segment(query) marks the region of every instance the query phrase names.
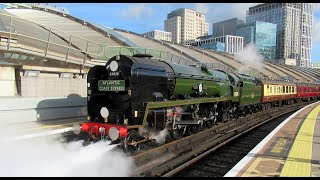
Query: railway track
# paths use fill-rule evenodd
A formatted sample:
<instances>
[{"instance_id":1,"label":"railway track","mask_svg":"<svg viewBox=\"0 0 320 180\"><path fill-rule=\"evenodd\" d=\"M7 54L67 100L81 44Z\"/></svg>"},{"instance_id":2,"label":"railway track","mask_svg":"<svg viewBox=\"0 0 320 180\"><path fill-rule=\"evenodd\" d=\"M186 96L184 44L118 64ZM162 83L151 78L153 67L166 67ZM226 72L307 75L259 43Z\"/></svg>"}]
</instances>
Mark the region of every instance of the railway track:
<instances>
[{"instance_id":1,"label":"railway track","mask_svg":"<svg viewBox=\"0 0 320 180\"><path fill-rule=\"evenodd\" d=\"M307 102L305 103L298 103L291 106L287 106L274 108L267 111L259 112L249 116L239 118L239 119L215 126L211 128L190 136L185 137L181 139L144 152L141 152L133 156L135 164L135 168L133 170L132 176L172 176L189 166L200 159L238 137L267 122L303 107L313 102ZM221 161L218 158L217 161ZM225 157L224 159L229 159Z\"/></svg>"},{"instance_id":2,"label":"railway track","mask_svg":"<svg viewBox=\"0 0 320 180\"><path fill-rule=\"evenodd\" d=\"M274 129L284 120L293 113L288 113L276 119L266 123L265 125L259 127L231 142L213 152L209 153L206 157L190 165L190 166L183 170L174 175L178 177L190 177L194 176L209 177L222 177L231 169L245 156L259 143ZM172 175L172 173L171 173L167 175Z\"/></svg>"}]
</instances>

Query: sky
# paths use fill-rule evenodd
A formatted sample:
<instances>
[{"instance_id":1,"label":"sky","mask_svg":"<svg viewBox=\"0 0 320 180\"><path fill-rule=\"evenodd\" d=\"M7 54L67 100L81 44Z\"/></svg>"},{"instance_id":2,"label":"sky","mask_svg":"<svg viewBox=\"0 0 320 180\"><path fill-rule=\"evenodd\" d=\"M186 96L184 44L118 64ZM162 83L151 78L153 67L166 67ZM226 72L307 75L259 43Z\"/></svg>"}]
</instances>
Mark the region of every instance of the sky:
<instances>
[{"instance_id":1,"label":"sky","mask_svg":"<svg viewBox=\"0 0 320 180\"><path fill-rule=\"evenodd\" d=\"M245 21L246 13L249 7L256 5L258 3L50 3L51 7L56 5L59 9L64 8L72 15L84 20L108 27L117 28L132 31L138 33L144 33L153 30L164 30L164 21L166 18L168 13L179 8L189 8L200 12L206 15L206 20L209 24L209 35L212 34L212 23L236 17ZM312 62L316 62L320 63L320 18L320 3L314 3L313 39L312 56Z\"/></svg>"}]
</instances>

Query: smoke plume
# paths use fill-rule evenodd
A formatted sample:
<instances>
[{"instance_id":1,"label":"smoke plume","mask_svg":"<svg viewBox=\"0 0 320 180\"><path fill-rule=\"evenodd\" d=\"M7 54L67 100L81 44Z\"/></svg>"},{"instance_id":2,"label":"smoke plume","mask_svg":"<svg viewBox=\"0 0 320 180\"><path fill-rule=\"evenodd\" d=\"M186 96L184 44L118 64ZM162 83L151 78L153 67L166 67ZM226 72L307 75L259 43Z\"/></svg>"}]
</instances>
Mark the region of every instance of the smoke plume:
<instances>
[{"instance_id":1,"label":"smoke plume","mask_svg":"<svg viewBox=\"0 0 320 180\"><path fill-rule=\"evenodd\" d=\"M253 69L261 72L262 68L263 70L262 62L264 58L263 57L257 50L254 44L255 43L250 43L246 46L245 46L243 50L237 54L235 55L235 59L237 59L243 63L245 65L239 68L239 70L240 73L245 73L249 71L251 71L250 68L251 67Z\"/></svg>"}]
</instances>

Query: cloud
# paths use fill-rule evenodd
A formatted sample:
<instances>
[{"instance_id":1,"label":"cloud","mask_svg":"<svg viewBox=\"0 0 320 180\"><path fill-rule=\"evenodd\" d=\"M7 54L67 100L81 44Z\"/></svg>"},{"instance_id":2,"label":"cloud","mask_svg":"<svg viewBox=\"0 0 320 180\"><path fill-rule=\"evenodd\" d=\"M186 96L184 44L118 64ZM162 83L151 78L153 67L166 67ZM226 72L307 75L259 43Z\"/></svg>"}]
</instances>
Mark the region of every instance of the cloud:
<instances>
[{"instance_id":1,"label":"cloud","mask_svg":"<svg viewBox=\"0 0 320 180\"><path fill-rule=\"evenodd\" d=\"M238 18L245 21L246 19L246 11L250 9L248 8L257 4L257 3L217 3L213 4L210 4L210 7L208 12L206 16L207 17L206 20L209 24L209 26L213 23L229 19L234 18Z\"/></svg>"},{"instance_id":2,"label":"cloud","mask_svg":"<svg viewBox=\"0 0 320 180\"><path fill-rule=\"evenodd\" d=\"M125 19L130 20L140 20L146 17L150 17L153 13L152 9L149 7L147 7L147 4L136 4L134 5L130 5L125 9L120 12L120 16Z\"/></svg>"},{"instance_id":3,"label":"cloud","mask_svg":"<svg viewBox=\"0 0 320 180\"><path fill-rule=\"evenodd\" d=\"M236 4L231 4L231 8L230 11L226 11L229 12L227 13L233 16L234 17L238 17L240 19L245 21L246 17L246 11L250 9L248 8L251 7L257 4L258 3L238 3Z\"/></svg>"},{"instance_id":4,"label":"cloud","mask_svg":"<svg viewBox=\"0 0 320 180\"><path fill-rule=\"evenodd\" d=\"M313 34L312 39L314 43L320 43L320 33L319 35L320 29L320 18L315 18L314 21L313 28L312 30Z\"/></svg>"},{"instance_id":5,"label":"cloud","mask_svg":"<svg viewBox=\"0 0 320 180\"><path fill-rule=\"evenodd\" d=\"M314 3L314 13L320 12L320 3Z\"/></svg>"},{"instance_id":6,"label":"cloud","mask_svg":"<svg viewBox=\"0 0 320 180\"><path fill-rule=\"evenodd\" d=\"M209 11L209 4L205 3L196 3L195 6L195 10L198 12L202 12L200 13L207 14Z\"/></svg>"},{"instance_id":7,"label":"cloud","mask_svg":"<svg viewBox=\"0 0 320 180\"><path fill-rule=\"evenodd\" d=\"M159 5L163 7L167 7L170 6L170 3L159 3Z\"/></svg>"}]
</instances>

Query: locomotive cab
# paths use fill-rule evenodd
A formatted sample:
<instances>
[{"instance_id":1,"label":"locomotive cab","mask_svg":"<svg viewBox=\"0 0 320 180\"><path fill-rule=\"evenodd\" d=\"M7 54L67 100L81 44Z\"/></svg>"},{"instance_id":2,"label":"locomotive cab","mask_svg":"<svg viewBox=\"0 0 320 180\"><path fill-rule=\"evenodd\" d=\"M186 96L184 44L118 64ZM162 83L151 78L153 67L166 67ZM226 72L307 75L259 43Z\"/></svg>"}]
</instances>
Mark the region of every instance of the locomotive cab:
<instances>
[{"instance_id":1,"label":"locomotive cab","mask_svg":"<svg viewBox=\"0 0 320 180\"><path fill-rule=\"evenodd\" d=\"M239 77L232 73L228 73L228 77L229 79L232 92L232 94L234 97L238 97L239 95L240 87L242 87L243 86L243 82L241 81ZM242 83L242 86L241 85Z\"/></svg>"}]
</instances>

